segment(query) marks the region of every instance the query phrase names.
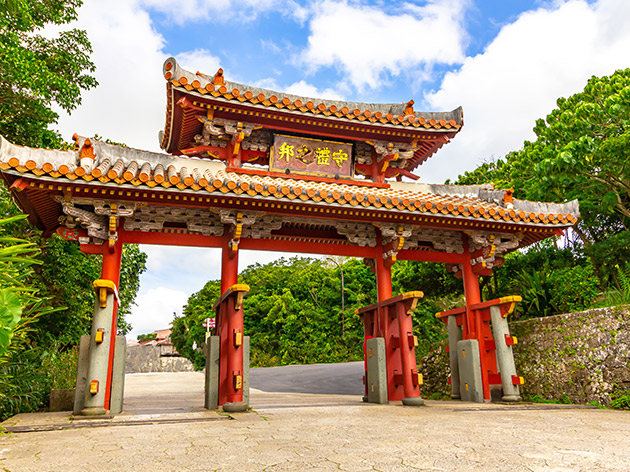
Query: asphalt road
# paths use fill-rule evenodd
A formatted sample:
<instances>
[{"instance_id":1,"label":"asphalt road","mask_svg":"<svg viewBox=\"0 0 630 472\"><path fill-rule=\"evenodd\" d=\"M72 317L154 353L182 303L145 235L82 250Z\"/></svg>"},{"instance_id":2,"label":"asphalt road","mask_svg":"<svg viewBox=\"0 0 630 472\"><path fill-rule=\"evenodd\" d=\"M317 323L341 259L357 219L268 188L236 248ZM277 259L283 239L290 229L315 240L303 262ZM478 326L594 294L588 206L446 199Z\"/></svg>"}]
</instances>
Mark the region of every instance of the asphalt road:
<instances>
[{"instance_id":1,"label":"asphalt road","mask_svg":"<svg viewBox=\"0 0 630 472\"><path fill-rule=\"evenodd\" d=\"M363 373L363 361L355 362L330 364L297 365L263 368L252 368L250 372L250 387L267 392L277 392L348 395L363 395L363 389L362 379Z\"/></svg>"}]
</instances>

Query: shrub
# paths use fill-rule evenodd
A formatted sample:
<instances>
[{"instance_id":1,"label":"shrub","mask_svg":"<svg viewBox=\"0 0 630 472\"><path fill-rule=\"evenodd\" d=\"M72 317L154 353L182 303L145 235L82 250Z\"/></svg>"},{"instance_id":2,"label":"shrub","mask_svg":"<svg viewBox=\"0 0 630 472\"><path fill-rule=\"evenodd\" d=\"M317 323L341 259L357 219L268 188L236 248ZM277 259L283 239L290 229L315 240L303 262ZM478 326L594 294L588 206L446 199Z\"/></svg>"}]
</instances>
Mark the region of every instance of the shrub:
<instances>
[{"instance_id":1,"label":"shrub","mask_svg":"<svg viewBox=\"0 0 630 472\"><path fill-rule=\"evenodd\" d=\"M552 271L548 280L549 281L551 294L559 313L567 313L579 311L588 308L599 294L599 281L595 274L592 265L583 266L577 265L576 266L563 268Z\"/></svg>"},{"instance_id":2,"label":"shrub","mask_svg":"<svg viewBox=\"0 0 630 472\"><path fill-rule=\"evenodd\" d=\"M630 410L630 390L626 390L624 391L620 391L614 392L610 395L611 399L611 407L617 409Z\"/></svg>"}]
</instances>

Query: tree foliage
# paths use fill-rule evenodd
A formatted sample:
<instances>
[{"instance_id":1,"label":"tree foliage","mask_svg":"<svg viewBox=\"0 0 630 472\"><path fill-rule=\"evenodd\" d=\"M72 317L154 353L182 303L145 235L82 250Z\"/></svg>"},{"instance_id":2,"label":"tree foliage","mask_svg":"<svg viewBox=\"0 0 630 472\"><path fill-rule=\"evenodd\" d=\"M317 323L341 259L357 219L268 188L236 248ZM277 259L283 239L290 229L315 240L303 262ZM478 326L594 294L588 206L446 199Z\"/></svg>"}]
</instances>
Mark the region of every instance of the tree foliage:
<instances>
[{"instance_id":1,"label":"tree foliage","mask_svg":"<svg viewBox=\"0 0 630 472\"><path fill-rule=\"evenodd\" d=\"M49 129L49 125L57 122L58 115L53 109L54 104L69 113L81 103L81 91L97 86L96 80L91 74L96 69L89 56L92 50L85 31L76 29L61 31L55 35L42 34L44 28L53 25L64 25L78 18L76 9L82 4L82 0L1 0L0 15L0 104L0 133L16 144L40 147L58 147L62 142L58 133Z\"/></svg>"},{"instance_id":2,"label":"tree foliage","mask_svg":"<svg viewBox=\"0 0 630 472\"><path fill-rule=\"evenodd\" d=\"M8 218L2 225L26 252L28 259L5 264L0 260L0 343L5 351L0 371L0 420L19 412L36 410L45 405L51 388L71 387L76 369L76 346L81 335L89 333L94 303L93 280L100 277L100 256L82 254L76 244L54 236L46 240L22 218L5 185L0 185L0 218ZM85 31L66 28L67 24L76 19L81 0L0 0L0 133L15 144L36 147L63 148L68 146L51 127L59 118L54 108L70 112L81 103L81 92L98 85L92 74L95 68L89 56L92 50ZM146 256L134 246L126 246L123 252L120 287L119 332L126 333L130 328L123 317L129 312L139 286L139 276L145 269ZM20 284L20 290L2 285L11 277ZM0 259L6 251L15 250L5 246L7 239L0 241ZM20 300L19 310L12 294Z\"/></svg>"},{"instance_id":3,"label":"tree foliage","mask_svg":"<svg viewBox=\"0 0 630 472\"><path fill-rule=\"evenodd\" d=\"M498 188L514 188L516 197L529 200L561 203L575 199L579 200L581 217L568 236L568 243L575 258L581 261L578 265L585 267L583 260L585 255L602 288L614 283L618 276L617 263L630 260L630 69L624 69L606 77L591 77L583 91L568 98L558 99L556 108L544 120L539 118L534 129L537 140L525 142L523 148L496 161L482 164L474 170L459 176L457 184L476 184L492 182ZM545 277L538 277L540 284L532 276L530 283L541 285ZM530 275L538 271L539 266L531 268Z\"/></svg>"},{"instance_id":4,"label":"tree foliage","mask_svg":"<svg viewBox=\"0 0 630 472\"><path fill-rule=\"evenodd\" d=\"M592 239L600 239L594 232L602 223L601 217L613 218L610 222L626 229L630 218L630 69L617 71L609 77L591 78L583 91L568 98L560 98L557 103L558 107L547 116L546 120L538 120L534 129L538 140L525 143L523 150L508 156L508 161L513 168L511 174L515 187L532 199L547 201L564 201L576 198L580 200L582 223L588 229Z\"/></svg>"},{"instance_id":5,"label":"tree foliage","mask_svg":"<svg viewBox=\"0 0 630 472\"><path fill-rule=\"evenodd\" d=\"M258 366L334 362L362 359L363 325L354 310L376 302L376 283L374 275L361 260L339 258L344 277L345 310L341 310L341 274L336 265L326 260L294 257L288 260L282 259L265 265L255 264L248 267L239 276L239 282L250 285L250 291L244 302L244 320L245 334L251 336L251 363ZM439 265L401 261L394 266L393 275L394 280L393 289L396 294L413 290L427 290L435 295L421 301L413 316L414 330L420 339L419 355L432 343L444 337L444 327L434 316L437 311L449 308L458 301L462 291L461 283ZM215 280L207 283L201 291L192 295L184 309L183 316L174 319L171 337L177 350L195 363L197 368L202 368L204 360L201 352L206 330L201 324L206 317L215 317L211 307L220 295L220 281Z\"/></svg>"}]
</instances>

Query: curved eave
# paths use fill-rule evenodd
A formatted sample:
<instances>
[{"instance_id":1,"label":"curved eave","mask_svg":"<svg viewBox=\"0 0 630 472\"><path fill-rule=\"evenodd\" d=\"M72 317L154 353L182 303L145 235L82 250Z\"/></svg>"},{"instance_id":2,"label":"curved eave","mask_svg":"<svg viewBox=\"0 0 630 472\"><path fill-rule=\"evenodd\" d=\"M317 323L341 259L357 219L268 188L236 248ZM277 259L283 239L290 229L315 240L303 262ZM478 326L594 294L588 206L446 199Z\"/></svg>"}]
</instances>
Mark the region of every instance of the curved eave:
<instances>
[{"instance_id":1,"label":"curved eave","mask_svg":"<svg viewBox=\"0 0 630 472\"><path fill-rule=\"evenodd\" d=\"M155 183L122 182L106 178L98 179L72 176L62 178L43 175L38 176L13 170L2 170L8 181L14 182L21 177L25 179L25 185L16 195L21 207L29 213L35 214L43 222L36 225L41 229L50 231L55 229L60 211L48 209L50 205L59 206L50 196L51 192L61 194L66 187L84 188L86 193L95 198L136 199L163 204L191 206L224 205L282 213L301 213L310 217L391 221L425 226L446 227L457 230L474 229L532 233L532 241L524 240L529 244L547 236L552 232L571 226L577 219L571 215L515 212L478 200L422 194L414 198L401 192L369 187L357 188L347 185L317 183L309 189L304 183L288 179L271 179L269 184L256 189L264 179L250 179L247 175L226 173L214 182L220 186L203 188L196 184L186 185L182 182L174 185L169 182ZM38 202L33 201L32 192L37 192ZM314 187L320 191L313 192Z\"/></svg>"},{"instance_id":2,"label":"curved eave","mask_svg":"<svg viewBox=\"0 0 630 472\"><path fill-rule=\"evenodd\" d=\"M195 97L194 105L202 107L209 105L215 106L215 116L257 123L267 128L282 131L299 131L337 139L366 140L385 140L410 144L415 141L418 147L413 157L405 168L411 170L424 162L459 131L451 129L435 130L410 127L403 128L388 124L376 124L368 121L358 122L344 118L331 120L323 114L307 117L294 110L275 110L253 105L234 104L222 99L209 99L205 97ZM179 91L171 90L171 104L162 143L166 152L178 155L181 149L190 147L193 136L202 132L202 124L196 119L204 112L191 108L183 108L175 104L181 97Z\"/></svg>"}]
</instances>

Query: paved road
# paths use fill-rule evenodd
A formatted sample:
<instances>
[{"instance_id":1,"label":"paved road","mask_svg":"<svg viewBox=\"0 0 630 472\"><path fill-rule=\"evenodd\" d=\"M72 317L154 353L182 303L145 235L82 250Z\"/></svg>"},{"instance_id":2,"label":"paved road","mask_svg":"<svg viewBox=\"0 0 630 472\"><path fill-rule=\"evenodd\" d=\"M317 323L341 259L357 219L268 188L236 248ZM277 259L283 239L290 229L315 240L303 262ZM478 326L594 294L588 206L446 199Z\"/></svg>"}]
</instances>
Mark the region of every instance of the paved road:
<instances>
[{"instance_id":1,"label":"paved road","mask_svg":"<svg viewBox=\"0 0 630 472\"><path fill-rule=\"evenodd\" d=\"M7 472L110 471L161 471L290 472L298 471L321 472L335 471L358 472L458 471L473 472L628 472L630 452L630 412L579 408L563 405L501 405L427 401L425 407L404 407L399 404L379 405L363 403L360 395L344 395L267 392L252 388L251 396L253 411L228 416L202 409L204 375L200 372L179 373L131 374L126 377L125 412L111 420L70 420L68 412L19 415L2 424L9 427L39 425L37 431L0 435L0 470Z\"/></svg>"},{"instance_id":2,"label":"paved road","mask_svg":"<svg viewBox=\"0 0 630 472\"><path fill-rule=\"evenodd\" d=\"M363 385L362 380L364 365L362 361L356 362L330 364L296 365L252 369L250 375L250 387L267 392L280 392L320 394L355 395L363 395Z\"/></svg>"}]
</instances>

